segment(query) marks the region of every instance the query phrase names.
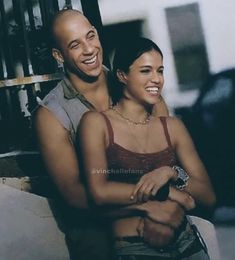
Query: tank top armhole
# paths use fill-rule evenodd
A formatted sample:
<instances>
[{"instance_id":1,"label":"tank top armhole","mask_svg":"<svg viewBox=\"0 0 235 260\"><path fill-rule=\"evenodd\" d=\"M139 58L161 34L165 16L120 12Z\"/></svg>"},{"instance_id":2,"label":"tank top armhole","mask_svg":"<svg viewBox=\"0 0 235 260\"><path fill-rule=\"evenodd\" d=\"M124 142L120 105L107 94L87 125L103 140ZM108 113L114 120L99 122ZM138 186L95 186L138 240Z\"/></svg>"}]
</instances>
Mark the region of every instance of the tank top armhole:
<instances>
[{"instance_id":1,"label":"tank top armhole","mask_svg":"<svg viewBox=\"0 0 235 260\"><path fill-rule=\"evenodd\" d=\"M166 117L159 117L160 120L162 124L163 128L167 143L169 147L172 147L172 145L168 129L167 124Z\"/></svg>"},{"instance_id":2,"label":"tank top armhole","mask_svg":"<svg viewBox=\"0 0 235 260\"><path fill-rule=\"evenodd\" d=\"M109 139L109 145L114 143L114 135L112 126L110 121L106 115L104 113L100 112L100 114L104 117L107 127Z\"/></svg>"}]
</instances>

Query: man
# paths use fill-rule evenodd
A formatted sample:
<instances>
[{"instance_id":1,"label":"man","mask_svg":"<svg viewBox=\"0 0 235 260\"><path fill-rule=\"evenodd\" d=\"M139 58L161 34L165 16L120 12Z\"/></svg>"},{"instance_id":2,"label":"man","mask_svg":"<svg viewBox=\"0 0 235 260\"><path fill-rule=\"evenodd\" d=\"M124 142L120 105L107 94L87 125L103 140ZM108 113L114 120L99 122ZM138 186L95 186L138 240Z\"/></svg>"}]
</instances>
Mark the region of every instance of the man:
<instances>
[{"instance_id":1,"label":"man","mask_svg":"<svg viewBox=\"0 0 235 260\"><path fill-rule=\"evenodd\" d=\"M103 226L99 224L95 223L94 219L90 219L84 211L88 211L89 203L85 188L83 184L75 147L75 139L77 127L81 116L87 111L91 109L102 111L108 109L111 104L108 88L108 73L102 64L103 60L102 48L96 30L89 22L79 11L71 10L64 10L55 15L52 25L52 34L54 41L54 45L52 51L53 56L59 63L63 63L66 70L66 76L44 99L36 114L36 129L42 156L48 171L64 201L69 207L70 211L67 215L70 226L70 232L68 238L68 242L73 244L72 249L75 249L70 256L79 259L111 259L107 239L107 233L102 230ZM178 227L184 215L182 208L174 202L169 201L166 203L159 203L159 209L154 214L158 215L156 219L163 220L158 234L161 239L168 239L167 225ZM159 103L157 110L157 114L168 114L164 101Z\"/></svg>"}]
</instances>

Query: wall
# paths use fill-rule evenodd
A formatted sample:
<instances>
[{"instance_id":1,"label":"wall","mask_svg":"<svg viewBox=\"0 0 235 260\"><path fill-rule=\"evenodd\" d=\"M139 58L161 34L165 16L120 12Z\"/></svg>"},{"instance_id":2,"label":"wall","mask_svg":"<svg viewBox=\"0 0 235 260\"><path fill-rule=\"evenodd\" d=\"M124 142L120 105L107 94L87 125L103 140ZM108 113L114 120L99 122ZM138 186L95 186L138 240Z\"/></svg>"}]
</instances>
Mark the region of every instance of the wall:
<instances>
[{"instance_id":1,"label":"wall","mask_svg":"<svg viewBox=\"0 0 235 260\"><path fill-rule=\"evenodd\" d=\"M228 68L235 67L235 53L234 49L235 43L235 36L233 26L235 23L235 18L234 14L235 8L235 1L231 0L222 1L218 0L211 1L209 0L157 0L150 0L146 1L138 0L122 0L116 1L100 0L99 3L103 24L106 25L138 19L144 20L143 34L157 42L161 48L164 54L164 63L166 68L165 73L165 81L164 96L172 108L182 106L191 106L197 98L199 91L195 90L181 92L178 87L178 83L169 35L167 26L164 8L171 7L187 4L198 3L201 17L201 21L203 29L209 65L209 69L211 73L218 72Z\"/></svg>"}]
</instances>

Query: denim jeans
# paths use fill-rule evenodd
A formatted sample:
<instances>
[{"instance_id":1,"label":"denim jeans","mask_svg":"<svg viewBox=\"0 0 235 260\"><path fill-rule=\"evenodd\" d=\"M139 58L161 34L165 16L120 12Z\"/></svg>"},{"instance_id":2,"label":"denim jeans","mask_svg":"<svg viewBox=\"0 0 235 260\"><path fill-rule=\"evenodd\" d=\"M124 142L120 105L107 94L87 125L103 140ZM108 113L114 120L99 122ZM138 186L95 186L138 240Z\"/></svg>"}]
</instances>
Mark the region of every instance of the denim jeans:
<instances>
[{"instance_id":1,"label":"denim jeans","mask_svg":"<svg viewBox=\"0 0 235 260\"><path fill-rule=\"evenodd\" d=\"M119 256L118 255L117 260L210 260L207 254L205 254L203 250L200 251L188 257L186 257L180 258L182 257L174 258L164 258L157 256L153 256L139 255L135 255Z\"/></svg>"}]
</instances>

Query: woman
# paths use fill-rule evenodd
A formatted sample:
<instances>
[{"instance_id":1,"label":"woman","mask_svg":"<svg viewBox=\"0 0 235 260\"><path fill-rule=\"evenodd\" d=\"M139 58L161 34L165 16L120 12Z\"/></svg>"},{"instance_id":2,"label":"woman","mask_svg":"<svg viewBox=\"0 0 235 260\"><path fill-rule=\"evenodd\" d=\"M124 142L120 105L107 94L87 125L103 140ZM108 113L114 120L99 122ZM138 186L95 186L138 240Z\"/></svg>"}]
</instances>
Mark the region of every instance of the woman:
<instances>
[{"instance_id":1,"label":"woman","mask_svg":"<svg viewBox=\"0 0 235 260\"><path fill-rule=\"evenodd\" d=\"M88 112L82 119L79 131L79 137L81 149L84 159L84 169L86 174L88 189L93 200L98 206L109 205L134 205L141 202L138 207L143 208L146 213L145 217L134 216L114 219L112 223L112 228L116 242L117 255L134 256L138 259L160 259L165 257L169 259L181 259L190 255L196 255L197 259L207 259L196 243L196 239L185 220L177 234L169 235L169 240L165 242L150 240L146 234L151 225L158 225L158 220L154 218L146 208L154 207L154 198L159 199L159 193L164 188L168 199L175 200L187 209L192 209L195 203L208 207L214 206L215 196L205 169L196 151L192 141L186 129L179 119L171 117L155 117L153 108L161 99L160 95L163 87L164 79L163 55L158 46L150 40L145 38L137 38L120 47L115 54L113 65L114 72L122 86L122 94L118 103L110 109L102 113L94 112ZM188 172L189 179L187 175L171 168L178 163ZM184 202L186 193L188 201ZM168 233L171 234L171 226Z\"/></svg>"}]
</instances>

